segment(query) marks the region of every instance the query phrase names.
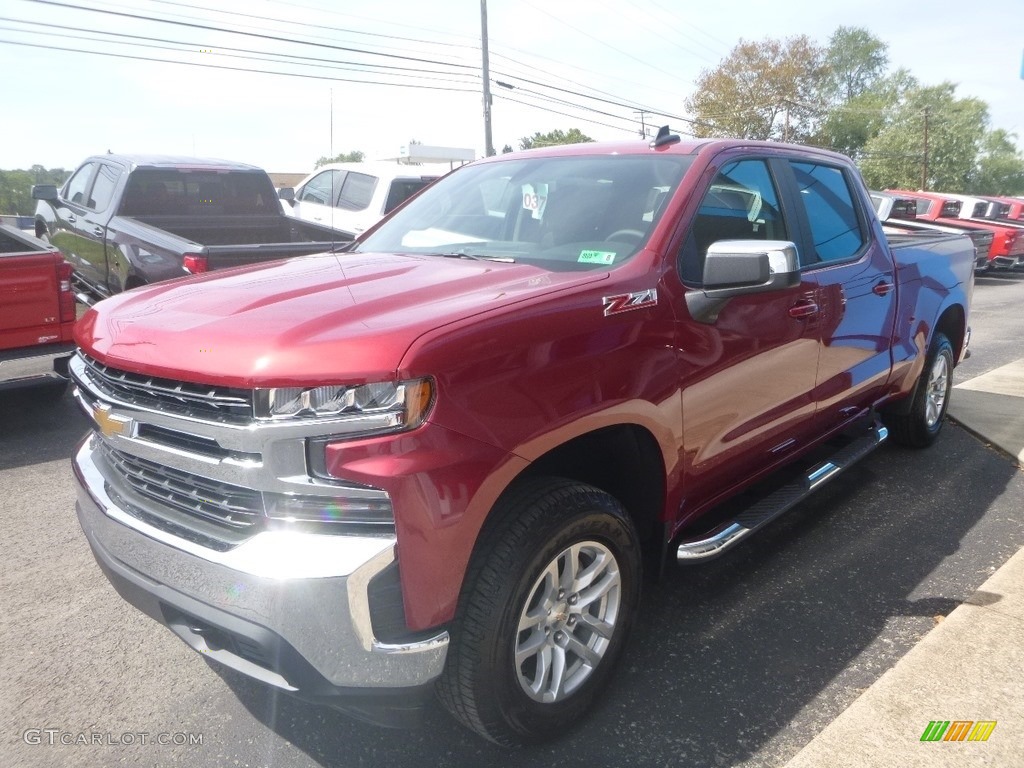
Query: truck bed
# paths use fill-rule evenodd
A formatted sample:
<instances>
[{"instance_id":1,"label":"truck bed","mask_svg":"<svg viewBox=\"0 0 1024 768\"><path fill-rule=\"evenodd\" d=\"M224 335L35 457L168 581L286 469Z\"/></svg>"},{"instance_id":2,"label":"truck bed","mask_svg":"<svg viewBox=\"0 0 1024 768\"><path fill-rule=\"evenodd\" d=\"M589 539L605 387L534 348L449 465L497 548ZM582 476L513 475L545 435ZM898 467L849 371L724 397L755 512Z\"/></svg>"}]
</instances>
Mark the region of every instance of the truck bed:
<instances>
[{"instance_id":1,"label":"truck bed","mask_svg":"<svg viewBox=\"0 0 1024 768\"><path fill-rule=\"evenodd\" d=\"M309 231L302 229L297 221L278 215L257 216L247 215L223 215L211 216L177 215L172 214L124 217L175 235L198 245L243 245L298 242L322 239L309 236ZM327 234L318 230L317 235Z\"/></svg>"}]
</instances>

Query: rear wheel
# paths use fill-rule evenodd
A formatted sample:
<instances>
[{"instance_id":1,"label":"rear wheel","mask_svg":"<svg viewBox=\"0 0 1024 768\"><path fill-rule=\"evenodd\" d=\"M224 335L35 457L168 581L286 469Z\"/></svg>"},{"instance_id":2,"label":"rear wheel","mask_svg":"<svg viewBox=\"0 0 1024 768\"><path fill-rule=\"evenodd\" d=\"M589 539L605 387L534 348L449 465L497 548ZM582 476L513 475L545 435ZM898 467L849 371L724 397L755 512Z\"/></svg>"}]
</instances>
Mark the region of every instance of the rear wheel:
<instances>
[{"instance_id":1,"label":"rear wheel","mask_svg":"<svg viewBox=\"0 0 1024 768\"><path fill-rule=\"evenodd\" d=\"M529 483L500 502L494 512L499 522L484 535L472 561L452 631L447 666L437 688L441 701L458 720L488 739L504 745L541 741L567 732L595 700L597 693L607 684L634 619L639 600L641 571L639 543L631 519L614 498L596 488L565 480L551 479Z\"/></svg>"},{"instance_id":2,"label":"rear wheel","mask_svg":"<svg viewBox=\"0 0 1024 768\"><path fill-rule=\"evenodd\" d=\"M912 447L925 447L932 444L941 430L951 394L954 359L952 345L944 334L936 333L932 340L926 359L925 365L914 391L912 402L908 413L888 413L884 420L896 442Z\"/></svg>"}]
</instances>

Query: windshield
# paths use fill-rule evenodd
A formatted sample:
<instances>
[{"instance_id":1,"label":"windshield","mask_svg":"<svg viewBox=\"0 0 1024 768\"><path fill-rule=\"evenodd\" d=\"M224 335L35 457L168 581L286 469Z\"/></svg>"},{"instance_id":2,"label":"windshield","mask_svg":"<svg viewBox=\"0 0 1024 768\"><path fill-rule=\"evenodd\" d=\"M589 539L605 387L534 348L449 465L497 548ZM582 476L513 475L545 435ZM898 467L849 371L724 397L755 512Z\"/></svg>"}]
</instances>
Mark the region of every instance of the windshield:
<instances>
[{"instance_id":1,"label":"windshield","mask_svg":"<svg viewBox=\"0 0 1024 768\"><path fill-rule=\"evenodd\" d=\"M605 269L622 263L643 246L693 158L689 156L645 155L612 155L561 157L525 157L465 167L436 182L352 249L357 252L387 252L444 255L531 263L555 271Z\"/></svg>"}]
</instances>

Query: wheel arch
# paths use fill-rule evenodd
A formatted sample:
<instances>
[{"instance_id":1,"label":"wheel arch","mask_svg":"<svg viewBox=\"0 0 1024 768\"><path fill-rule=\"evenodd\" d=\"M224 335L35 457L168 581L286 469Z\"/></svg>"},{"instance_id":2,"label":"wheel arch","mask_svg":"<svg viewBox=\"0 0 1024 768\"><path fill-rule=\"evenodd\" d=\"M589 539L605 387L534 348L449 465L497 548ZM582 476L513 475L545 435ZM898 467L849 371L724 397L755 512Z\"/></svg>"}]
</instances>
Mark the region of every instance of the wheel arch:
<instances>
[{"instance_id":1,"label":"wheel arch","mask_svg":"<svg viewBox=\"0 0 1024 768\"><path fill-rule=\"evenodd\" d=\"M954 362L958 365L961 361L964 353L963 346L966 335L966 329L965 312L963 306L959 304L952 304L943 310L934 327L932 336L939 333L944 334L949 340L954 350Z\"/></svg>"},{"instance_id":2,"label":"wheel arch","mask_svg":"<svg viewBox=\"0 0 1024 768\"><path fill-rule=\"evenodd\" d=\"M537 457L510 482L501 495L512 493L521 483L541 477L555 477L585 483L609 494L623 506L632 520L645 547L659 544L660 524L665 502L666 474L662 451L656 438L647 428L634 423L624 423L597 428L572 438ZM495 524L489 518L483 527Z\"/></svg>"}]
</instances>

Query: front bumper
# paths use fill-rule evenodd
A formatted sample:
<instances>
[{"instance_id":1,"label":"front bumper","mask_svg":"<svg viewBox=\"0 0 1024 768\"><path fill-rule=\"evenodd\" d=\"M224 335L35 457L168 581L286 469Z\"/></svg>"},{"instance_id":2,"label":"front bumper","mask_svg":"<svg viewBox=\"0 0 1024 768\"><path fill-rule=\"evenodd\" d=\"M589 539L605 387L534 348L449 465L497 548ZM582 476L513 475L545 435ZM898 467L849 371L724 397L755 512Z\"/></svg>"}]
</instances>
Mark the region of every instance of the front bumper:
<instances>
[{"instance_id":1,"label":"front bumper","mask_svg":"<svg viewBox=\"0 0 1024 768\"><path fill-rule=\"evenodd\" d=\"M107 483L93 455L101 438L93 434L83 443L73 461L78 484L78 517L98 562L122 597L170 629L191 647L213 660L303 699L332 704L374 722L393 721L391 715L417 709L443 669L448 645L447 631L401 643L382 643L374 636L370 604L370 581L395 563L394 537L364 537L265 531L226 551L214 551L154 526L118 507L107 491Z\"/></svg>"}]
</instances>

